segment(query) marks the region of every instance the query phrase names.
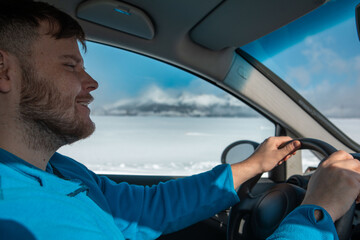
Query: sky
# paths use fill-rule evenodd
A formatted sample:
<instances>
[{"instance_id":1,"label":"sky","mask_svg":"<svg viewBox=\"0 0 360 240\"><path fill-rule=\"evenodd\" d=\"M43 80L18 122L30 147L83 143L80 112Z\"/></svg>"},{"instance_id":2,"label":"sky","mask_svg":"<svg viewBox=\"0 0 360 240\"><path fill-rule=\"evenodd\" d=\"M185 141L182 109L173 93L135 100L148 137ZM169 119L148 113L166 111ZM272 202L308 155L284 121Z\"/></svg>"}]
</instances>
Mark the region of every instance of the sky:
<instances>
[{"instance_id":1,"label":"sky","mask_svg":"<svg viewBox=\"0 0 360 240\"><path fill-rule=\"evenodd\" d=\"M330 1L324 8L313 12L285 27L259 40L244 47L244 50L248 52L274 72L304 97L327 117L360 117L360 100L356 100L360 89L360 42L357 33L355 17L355 7L360 1L348 0ZM313 30L308 30L311 26Z\"/></svg>"},{"instance_id":2,"label":"sky","mask_svg":"<svg viewBox=\"0 0 360 240\"><path fill-rule=\"evenodd\" d=\"M255 43L245 46L245 50L261 61L303 96L327 117L353 117L360 118L360 102L357 98L360 88L360 43L357 35L354 14L354 7L359 1L347 0L331 1L328 5L330 15L323 17L323 10L316 11L295 22L290 25L292 29L281 29ZM200 94L202 93L220 95L222 91L193 75L161 62L139 55L119 49L99 45L95 43L88 42L88 51L84 54L85 66L87 70L100 84L99 89L94 92L95 101L93 105L94 107L115 102L121 99L135 98L155 87L168 91L178 92L187 91ZM309 31L300 24L313 25L315 30ZM285 41L292 42L284 48ZM332 26L326 30L323 30L324 26ZM295 39L296 34L302 37ZM344 2L344 6L338 4Z\"/></svg>"},{"instance_id":3,"label":"sky","mask_svg":"<svg viewBox=\"0 0 360 240\"><path fill-rule=\"evenodd\" d=\"M198 85L199 79L193 75L169 65L144 56L122 50L89 42L87 44L88 51L84 55L85 66L89 74L100 83L100 88L93 93L97 100L96 104L103 105L101 104L112 102L120 99L137 97L147 91L155 85L163 89L182 89L192 87L196 89L202 88Z\"/></svg>"},{"instance_id":4,"label":"sky","mask_svg":"<svg viewBox=\"0 0 360 240\"><path fill-rule=\"evenodd\" d=\"M324 31L314 36L310 36L306 38L301 42L274 56L270 59L265 60L264 63L266 65L289 84L325 115L329 117L360 117L360 100L356 99L360 89L360 44L353 19L349 19L326 31Z\"/></svg>"}]
</instances>

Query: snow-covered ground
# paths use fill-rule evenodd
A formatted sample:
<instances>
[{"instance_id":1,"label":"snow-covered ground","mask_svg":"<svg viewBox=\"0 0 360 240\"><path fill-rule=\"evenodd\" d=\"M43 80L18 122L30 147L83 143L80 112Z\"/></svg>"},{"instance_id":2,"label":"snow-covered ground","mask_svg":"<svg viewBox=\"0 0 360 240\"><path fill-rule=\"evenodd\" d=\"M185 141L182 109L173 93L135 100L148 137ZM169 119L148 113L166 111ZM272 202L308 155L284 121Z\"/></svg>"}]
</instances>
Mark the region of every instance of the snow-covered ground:
<instances>
[{"instance_id":1,"label":"snow-covered ground","mask_svg":"<svg viewBox=\"0 0 360 240\"><path fill-rule=\"evenodd\" d=\"M105 116L92 116L97 128L95 132L90 138L62 148L58 151L81 162L95 172L127 174L153 174L176 175L189 175L208 170L220 163L220 156L225 147L235 141L247 139L259 142L274 134L274 125L263 118L197 118L175 117L127 117ZM360 119L334 119L331 120L354 136L354 140L360 143ZM304 152L303 157L303 170L310 166L317 166L318 160L309 152Z\"/></svg>"}]
</instances>

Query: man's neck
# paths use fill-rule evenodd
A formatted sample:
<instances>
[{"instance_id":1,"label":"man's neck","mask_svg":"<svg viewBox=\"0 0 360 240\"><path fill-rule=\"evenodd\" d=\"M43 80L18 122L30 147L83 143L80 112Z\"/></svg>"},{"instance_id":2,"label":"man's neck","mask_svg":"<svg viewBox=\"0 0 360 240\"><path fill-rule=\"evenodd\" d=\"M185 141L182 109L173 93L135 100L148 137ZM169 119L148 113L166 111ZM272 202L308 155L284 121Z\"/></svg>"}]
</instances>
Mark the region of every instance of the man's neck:
<instances>
[{"instance_id":1,"label":"man's neck","mask_svg":"<svg viewBox=\"0 0 360 240\"><path fill-rule=\"evenodd\" d=\"M36 129L26 129L20 125L11 124L4 128L3 125L0 129L0 148L1 148L13 154L27 162L32 165L40 169L45 170L48 163L51 157L55 152L59 148L50 147L49 138L39 135ZM28 134L32 133L32 135Z\"/></svg>"},{"instance_id":2,"label":"man's neck","mask_svg":"<svg viewBox=\"0 0 360 240\"><path fill-rule=\"evenodd\" d=\"M10 145L4 146L0 143L0 148L1 148L13 154L32 165L42 170L45 170L48 163L51 157L54 153L44 153L39 151L35 151L31 149L23 148L22 149L16 148L12 148Z\"/></svg>"}]
</instances>

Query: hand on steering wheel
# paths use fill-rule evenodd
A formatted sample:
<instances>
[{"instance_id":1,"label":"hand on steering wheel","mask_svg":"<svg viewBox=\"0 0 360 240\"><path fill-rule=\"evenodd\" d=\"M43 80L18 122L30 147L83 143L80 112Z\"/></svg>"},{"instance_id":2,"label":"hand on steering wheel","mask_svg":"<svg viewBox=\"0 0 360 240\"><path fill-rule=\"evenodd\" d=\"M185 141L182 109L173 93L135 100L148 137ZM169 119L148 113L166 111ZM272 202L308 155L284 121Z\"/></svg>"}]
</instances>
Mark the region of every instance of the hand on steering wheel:
<instances>
[{"instance_id":1,"label":"hand on steering wheel","mask_svg":"<svg viewBox=\"0 0 360 240\"><path fill-rule=\"evenodd\" d=\"M257 175L241 185L238 191L240 202L231 209L229 218L227 240L240 239L266 239L278 226L286 215L299 205L300 205L305 195L306 190L290 183L284 183L276 184L268 190L260 194L252 194L253 188L260 179L261 175ZM335 223L337 232L340 240L348 240L351 233L351 228L355 207L354 203L349 211ZM316 151L322 154L326 157L337 151L334 147L322 141L314 139L305 139L298 139L301 143L300 149L307 149ZM351 154L357 158L359 154Z\"/></svg>"}]
</instances>

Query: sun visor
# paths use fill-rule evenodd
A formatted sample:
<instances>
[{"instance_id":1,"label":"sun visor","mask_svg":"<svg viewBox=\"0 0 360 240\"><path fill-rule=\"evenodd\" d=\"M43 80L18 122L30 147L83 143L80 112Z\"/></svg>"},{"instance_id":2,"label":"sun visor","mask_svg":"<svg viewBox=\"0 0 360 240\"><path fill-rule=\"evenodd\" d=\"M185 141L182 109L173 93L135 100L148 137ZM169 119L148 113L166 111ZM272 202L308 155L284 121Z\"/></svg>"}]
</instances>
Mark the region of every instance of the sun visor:
<instances>
[{"instance_id":1,"label":"sun visor","mask_svg":"<svg viewBox=\"0 0 360 240\"><path fill-rule=\"evenodd\" d=\"M198 24L191 32L191 37L193 41L207 48L214 50L220 50L229 47L240 47L261 37L277 29L302 16L320 6L326 2L326 0L249 0L227 0L220 5L209 15Z\"/></svg>"},{"instance_id":2,"label":"sun visor","mask_svg":"<svg viewBox=\"0 0 360 240\"><path fill-rule=\"evenodd\" d=\"M78 5L77 12L77 17L81 19L85 20L105 26L114 29L137 36L146 39L152 39L155 33L154 26L151 20L144 11L133 6L125 3L113 0L88 0Z\"/></svg>"}]
</instances>

